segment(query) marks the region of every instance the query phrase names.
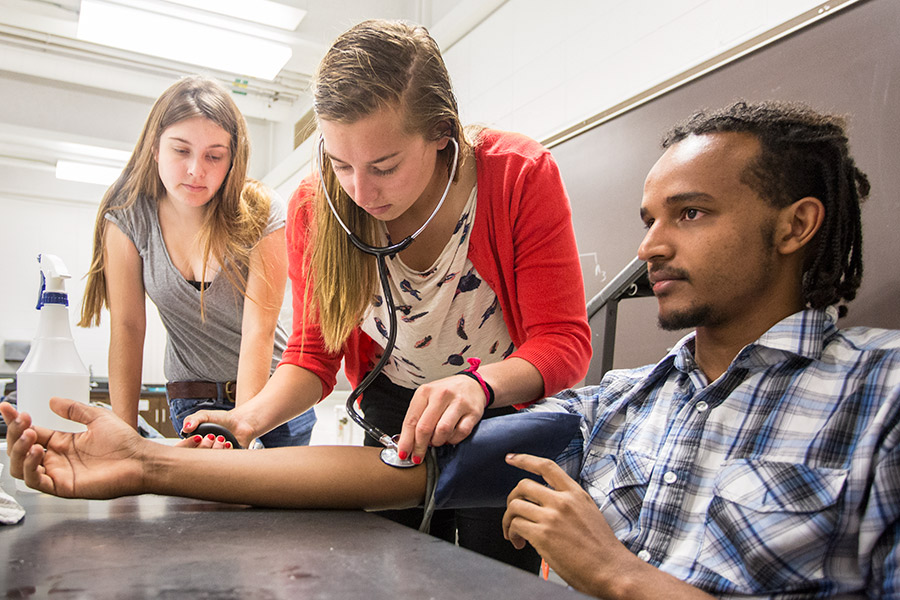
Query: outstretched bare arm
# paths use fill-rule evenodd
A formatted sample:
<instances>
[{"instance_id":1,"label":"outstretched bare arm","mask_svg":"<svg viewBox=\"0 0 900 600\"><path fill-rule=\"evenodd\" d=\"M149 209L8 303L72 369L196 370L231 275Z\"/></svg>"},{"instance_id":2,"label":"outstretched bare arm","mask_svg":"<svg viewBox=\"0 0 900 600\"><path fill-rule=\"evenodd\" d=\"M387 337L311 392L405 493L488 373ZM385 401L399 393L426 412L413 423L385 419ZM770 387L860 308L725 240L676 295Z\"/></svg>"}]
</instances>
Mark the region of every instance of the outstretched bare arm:
<instances>
[{"instance_id":1,"label":"outstretched bare arm","mask_svg":"<svg viewBox=\"0 0 900 600\"><path fill-rule=\"evenodd\" d=\"M352 446L315 446L227 452L171 447L145 440L110 411L55 397L51 402L52 409L62 416L87 425L87 432L77 434L63 433L32 426L30 417L7 403L0 404L0 412L8 424L7 447L11 474L33 488L61 497L106 498L145 493L154 493L260 506L292 508L352 508L375 509L408 507L420 504L424 496L426 468L396 469L381 462L378 449Z\"/></svg>"}]
</instances>

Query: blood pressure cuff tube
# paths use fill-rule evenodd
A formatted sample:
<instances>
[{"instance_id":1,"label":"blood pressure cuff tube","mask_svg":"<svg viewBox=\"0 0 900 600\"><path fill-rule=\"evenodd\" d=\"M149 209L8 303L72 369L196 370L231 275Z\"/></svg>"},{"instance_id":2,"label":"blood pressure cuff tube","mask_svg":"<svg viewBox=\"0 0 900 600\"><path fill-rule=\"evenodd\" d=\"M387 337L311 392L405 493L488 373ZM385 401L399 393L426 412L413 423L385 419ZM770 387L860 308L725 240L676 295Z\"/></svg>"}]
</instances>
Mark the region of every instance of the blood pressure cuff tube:
<instances>
[{"instance_id":1,"label":"blood pressure cuff tube","mask_svg":"<svg viewBox=\"0 0 900 600\"><path fill-rule=\"evenodd\" d=\"M507 453L528 454L555 460L580 431L581 416L562 412L521 412L486 419L480 422L467 439L455 446L450 445L433 448L437 473L433 497L426 497L426 508L433 501L433 508L505 507L508 493L523 479L528 478L543 483L543 479L524 470L509 465L504 461Z\"/></svg>"}]
</instances>

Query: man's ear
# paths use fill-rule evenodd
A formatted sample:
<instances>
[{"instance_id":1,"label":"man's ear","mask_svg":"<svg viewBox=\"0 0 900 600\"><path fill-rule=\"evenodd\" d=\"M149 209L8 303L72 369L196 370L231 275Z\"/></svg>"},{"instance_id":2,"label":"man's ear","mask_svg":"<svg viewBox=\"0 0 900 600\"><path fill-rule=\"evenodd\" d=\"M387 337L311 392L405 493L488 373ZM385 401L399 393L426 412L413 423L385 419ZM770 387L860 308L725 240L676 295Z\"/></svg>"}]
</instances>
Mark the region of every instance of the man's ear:
<instances>
[{"instance_id":1,"label":"man's ear","mask_svg":"<svg viewBox=\"0 0 900 600\"><path fill-rule=\"evenodd\" d=\"M778 237L775 241L780 252L785 255L794 253L809 244L821 227L825 217L825 207L819 199L814 197L803 197L781 211L779 220Z\"/></svg>"}]
</instances>

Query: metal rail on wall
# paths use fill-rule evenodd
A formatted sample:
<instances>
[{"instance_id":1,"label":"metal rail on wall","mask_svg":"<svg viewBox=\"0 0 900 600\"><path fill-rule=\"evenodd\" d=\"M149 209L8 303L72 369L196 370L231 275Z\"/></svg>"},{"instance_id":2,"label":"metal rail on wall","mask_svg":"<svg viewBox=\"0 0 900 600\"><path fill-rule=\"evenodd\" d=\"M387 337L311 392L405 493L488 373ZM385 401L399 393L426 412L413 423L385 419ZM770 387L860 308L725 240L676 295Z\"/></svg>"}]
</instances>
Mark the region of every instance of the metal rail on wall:
<instances>
[{"instance_id":1,"label":"metal rail on wall","mask_svg":"<svg viewBox=\"0 0 900 600\"><path fill-rule=\"evenodd\" d=\"M605 373L612 368L615 345L617 315L619 302L624 299L652 296L652 291L648 279L646 262L636 257L623 269L596 295L587 304L587 314L592 332L593 354L586 380L589 385L599 383Z\"/></svg>"}]
</instances>

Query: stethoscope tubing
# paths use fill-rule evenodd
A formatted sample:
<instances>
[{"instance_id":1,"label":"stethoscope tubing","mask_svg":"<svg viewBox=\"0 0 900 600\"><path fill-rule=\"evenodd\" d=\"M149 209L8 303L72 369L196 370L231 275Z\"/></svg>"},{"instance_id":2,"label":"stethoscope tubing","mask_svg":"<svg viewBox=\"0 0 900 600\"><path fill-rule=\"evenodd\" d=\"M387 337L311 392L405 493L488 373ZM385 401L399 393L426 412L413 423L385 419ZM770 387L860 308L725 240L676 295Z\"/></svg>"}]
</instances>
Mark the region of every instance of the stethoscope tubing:
<instances>
[{"instance_id":1,"label":"stethoscope tubing","mask_svg":"<svg viewBox=\"0 0 900 600\"><path fill-rule=\"evenodd\" d=\"M391 291L386 260L407 248L434 218L446 199L455 177L459 155L459 145L455 139L449 138L454 145L455 151L449 179L441 198L432 213L419 229L396 244L378 247L367 244L358 238L341 219L324 183L323 163L324 149L324 138L320 135L317 150L317 165L320 181L326 201L333 215L356 248L365 253L376 257L377 270L389 319L388 338L381 357L374 367L351 393L346 402L346 410L351 419L361 427L365 432L384 446L387 450L397 451L397 443L393 438L365 419L356 409L356 401L382 371L390 358L396 342L397 326L397 319L394 301ZM384 461L393 466L414 466L410 461L397 462L395 458L392 462Z\"/></svg>"}]
</instances>

